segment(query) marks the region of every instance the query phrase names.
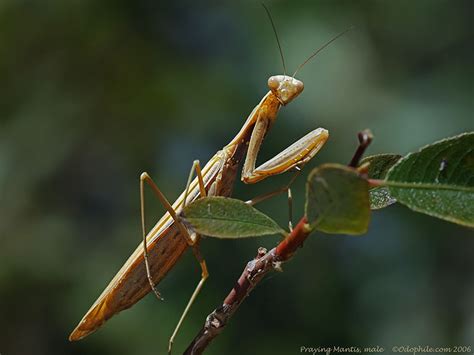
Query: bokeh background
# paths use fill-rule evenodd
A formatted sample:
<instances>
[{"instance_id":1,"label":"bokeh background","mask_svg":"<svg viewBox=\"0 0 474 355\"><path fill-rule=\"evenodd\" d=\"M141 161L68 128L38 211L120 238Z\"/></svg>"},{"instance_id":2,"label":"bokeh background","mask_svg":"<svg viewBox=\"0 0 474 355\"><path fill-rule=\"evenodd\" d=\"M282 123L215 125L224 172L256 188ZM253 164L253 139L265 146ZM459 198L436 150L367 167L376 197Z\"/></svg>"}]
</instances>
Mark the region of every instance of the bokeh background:
<instances>
[{"instance_id":1,"label":"bokeh background","mask_svg":"<svg viewBox=\"0 0 474 355\"><path fill-rule=\"evenodd\" d=\"M275 40L266 15L258 2L176 1L40 1L2 0L0 6L0 354L26 354L164 354L167 341L201 273L190 252L158 287L166 299L160 303L150 296L108 322L100 331L77 343L68 343L67 336L140 240L138 178L141 171L148 171L171 200L183 189L193 159L204 162L231 139L266 91L267 77L283 72ZM263 162L312 129L322 125L330 131L331 139L295 184L295 218L303 214L304 180L311 167L324 162L348 163L356 145L356 132L370 127L376 138L368 153L407 153L433 141L473 129L474 35L472 1L267 1L277 25L289 68L293 71L314 49L352 24L357 28L330 46L298 74L307 87L302 95L283 110L265 142L259 161ZM439 346L474 345L474 231L416 213L399 205L374 213L369 234L361 237L313 235L281 274L273 274L248 298L223 334L209 347L208 354L298 354L301 346L378 346L425 345ZM201 326L206 315L223 300L247 260L251 259L259 246L273 247L277 237L236 241L204 240L202 248L212 274L178 337L175 353L182 352ZM234 196L244 199L273 189L289 180L288 174L249 187L237 182ZM288 211L284 195L259 206L285 226ZM157 220L164 211L149 193L148 220Z\"/></svg>"}]
</instances>

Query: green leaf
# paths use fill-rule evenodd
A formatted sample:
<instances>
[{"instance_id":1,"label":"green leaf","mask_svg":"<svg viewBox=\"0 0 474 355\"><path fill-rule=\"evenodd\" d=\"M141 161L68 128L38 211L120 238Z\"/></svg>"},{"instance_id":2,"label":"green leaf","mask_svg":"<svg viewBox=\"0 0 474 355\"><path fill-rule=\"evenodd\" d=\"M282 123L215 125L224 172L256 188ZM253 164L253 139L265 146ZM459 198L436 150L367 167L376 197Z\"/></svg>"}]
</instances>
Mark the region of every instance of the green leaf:
<instances>
[{"instance_id":1,"label":"green leaf","mask_svg":"<svg viewBox=\"0 0 474 355\"><path fill-rule=\"evenodd\" d=\"M409 154L392 167L387 174L386 183L391 194L401 203L416 211L466 226L474 227L474 131L446 139L424 147L417 152Z\"/></svg>"},{"instance_id":2,"label":"green leaf","mask_svg":"<svg viewBox=\"0 0 474 355\"><path fill-rule=\"evenodd\" d=\"M370 218L369 187L367 180L360 176L356 170L337 164L325 164L311 171L307 182L306 211L306 216L311 228L328 233L357 235L365 233L367 231Z\"/></svg>"},{"instance_id":3,"label":"green leaf","mask_svg":"<svg viewBox=\"0 0 474 355\"><path fill-rule=\"evenodd\" d=\"M376 210L384 208L397 202L397 200L392 196L391 196L389 191L387 187L377 187L375 188L371 188L369 191L370 207L372 210Z\"/></svg>"},{"instance_id":4,"label":"green leaf","mask_svg":"<svg viewBox=\"0 0 474 355\"><path fill-rule=\"evenodd\" d=\"M205 197L197 200L185 207L182 215L187 222L189 222L197 233L213 237L222 238L241 238L277 234L286 235L286 232L274 221L269 217L251 206L240 200L222 197Z\"/></svg>"},{"instance_id":5,"label":"green leaf","mask_svg":"<svg viewBox=\"0 0 474 355\"><path fill-rule=\"evenodd\" d=\"M391 154L380 154L367 157L361 161L359 166L369 163L368 174L369 179L384 179L389 170L396 162L400 160L401 155ZM369 190L370 202L371 208L372 210L384 208L396 202L396 199L390 195L387 187L374 187Z\"/></svg>"},{"instance_id":6,"label":"green leaf","mask_svg":"<svg viewBox=\"0 0 474 355\"><path fill-rule=\"evenodd\" d=\"M379 154L377 155L369 156L365 158L360 162L359 166L363 165L367 163L370 163L368 171L368 175L370 179L384 179L387 173L393 165L399 161L402 156L395 154Z\"/></svg>"}]
</instances>

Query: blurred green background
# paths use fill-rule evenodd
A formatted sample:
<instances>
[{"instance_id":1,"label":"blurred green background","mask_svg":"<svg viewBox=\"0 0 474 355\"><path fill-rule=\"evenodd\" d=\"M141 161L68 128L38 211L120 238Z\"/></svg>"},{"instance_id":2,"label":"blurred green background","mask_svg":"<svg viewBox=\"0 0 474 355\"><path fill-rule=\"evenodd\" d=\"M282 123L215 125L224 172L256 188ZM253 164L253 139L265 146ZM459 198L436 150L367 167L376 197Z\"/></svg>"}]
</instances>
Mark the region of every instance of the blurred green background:
<instances>
[{"instance_id":1,"label":"blurred green background","mask_svg":"<svg viewBox=\"0 0 474 355\"><path fill-rule=\"evenodd\" d=\"M140 240L138 177L147 170L171 200L183 189L193 159L204 162L231 139L266 91L267 77L283 72L272 29L259 2L247 1L224 4L216 1L40 1L2 0L0 4L0 354L164 354L172 330L201 273L190 252L158 287L166 300L160 303L150 295L133 307L110 320L100 331L77 343L68 343L67 336ZM294 70L314 49L345 28L355 24L356 29L331 45L297 75L307 87L300 97L283 110L265 142L259 161L263 162L312 129L320 126L329 129L331 137L324 149L305 170L295 186L295 218L302 216L305 178L311 167L324 162L348 163L356 145L356 132L370 127L376 138L368 154L391 152L403 154L445 137L473 129L474 53L473 1L267 1L277 25L289 69ZM248 298L222 335L209 347L209 354L298 354L301 346L370 346L426 345L439 346L474 345L474 231L416 213L399 205L374 213L369 234L362 237L313 235L281 274L273 274ZM258 246L273 247L277 238L235 241L203 240L202 250L212 274L177 339L176 353L182 352L203 323L205 316L221 302ZM290 178L287 174L250 187L237 182L234 196L245 199L278 187ZM284 195L258 206L286 226L287 205ZM149 192L148 205L149 225L164 212Z\"/></svg>"}]
</instances>

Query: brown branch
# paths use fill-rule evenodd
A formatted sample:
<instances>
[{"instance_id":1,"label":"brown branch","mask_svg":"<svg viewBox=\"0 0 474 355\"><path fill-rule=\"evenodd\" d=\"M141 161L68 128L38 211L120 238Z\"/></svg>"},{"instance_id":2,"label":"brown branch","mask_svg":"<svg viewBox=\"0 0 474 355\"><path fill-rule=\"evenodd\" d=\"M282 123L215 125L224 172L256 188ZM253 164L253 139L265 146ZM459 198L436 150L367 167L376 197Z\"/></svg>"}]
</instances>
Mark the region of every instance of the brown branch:
<instances>
[{"instance_id":1,"label":"brown branch","mask_svg":"<svg viewBox=\"0 0 474 355\"><path fill-rule=\"evenodd\" d=\"M353 157L348 165L349 166L355 168L358 166L361 159L365 151L373 140L373 136L370 130L366 129L358 133L359 146L355 152Z\"/></svg>"},{"instance_id":2,"label":"brown branch","mask_svg":"<svg viewBox=\"0 0 474 355\"><path fill-rule=\"evenodd\" d=\"M242 302L264 277L269 272L275 270L280 270L281 263L290 260L293 256L298 248L302 246L304 241L310 233L306 218L302 218L290 234L274 248L267 252L266 248L259 248L257 256L247 264L238 280L233 288L224 300L223 304L208 315L202 328L183 354L190 355L202 354L212 340L221 333Z\"/></svg>"}]
</instances>

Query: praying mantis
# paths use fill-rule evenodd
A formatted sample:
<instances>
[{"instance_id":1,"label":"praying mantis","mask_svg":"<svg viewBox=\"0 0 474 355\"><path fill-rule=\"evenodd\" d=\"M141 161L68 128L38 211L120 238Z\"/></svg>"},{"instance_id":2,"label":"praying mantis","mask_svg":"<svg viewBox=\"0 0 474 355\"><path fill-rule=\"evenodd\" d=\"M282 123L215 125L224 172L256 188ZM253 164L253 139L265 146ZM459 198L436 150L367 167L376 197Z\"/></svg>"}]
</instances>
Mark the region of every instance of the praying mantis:
<instances>
[{"instance_id":1,"label":"praying mantis","mask_svg":"<svg viewBox=\"0 0 474 355\"><path fill-rule=\"evenodd\" d=\"M241 180L247 184L253 184L271 176L294 170L303 166L318 153L329 137L328 130L321 128L315 129L266 162L255 168L259 150L267 133L275 121L280 108L287 105L305 89L303 82L295 78L296 73L321 50L346 32L340 33L321 47L303 62L292 76L286 75L286 69L283 55L274 24L266 7L280 51L285 74L272 76L268 80L268 92L252 111L236 136L201 168L199 161L194 161L185 190L172 205L145 171L140 177L140 186L142 242L131 255L69 336L69 340L74 341L81 339L94 332L113 316L123 310L132 306L151 291L161 299L156 286L176 264L188 247L192 248L194 254L201 267L201 277L169 341L169 353L178 330L191 306L209 275L206 263L199 250L200 236L183 223L180 214L185 206L198 198L206 196L230 196L241 162L243 161ZM146 234L144 192L145 184L150 186L153 192L167 211L150 231Z\"/></svg>"}]
</instances>

